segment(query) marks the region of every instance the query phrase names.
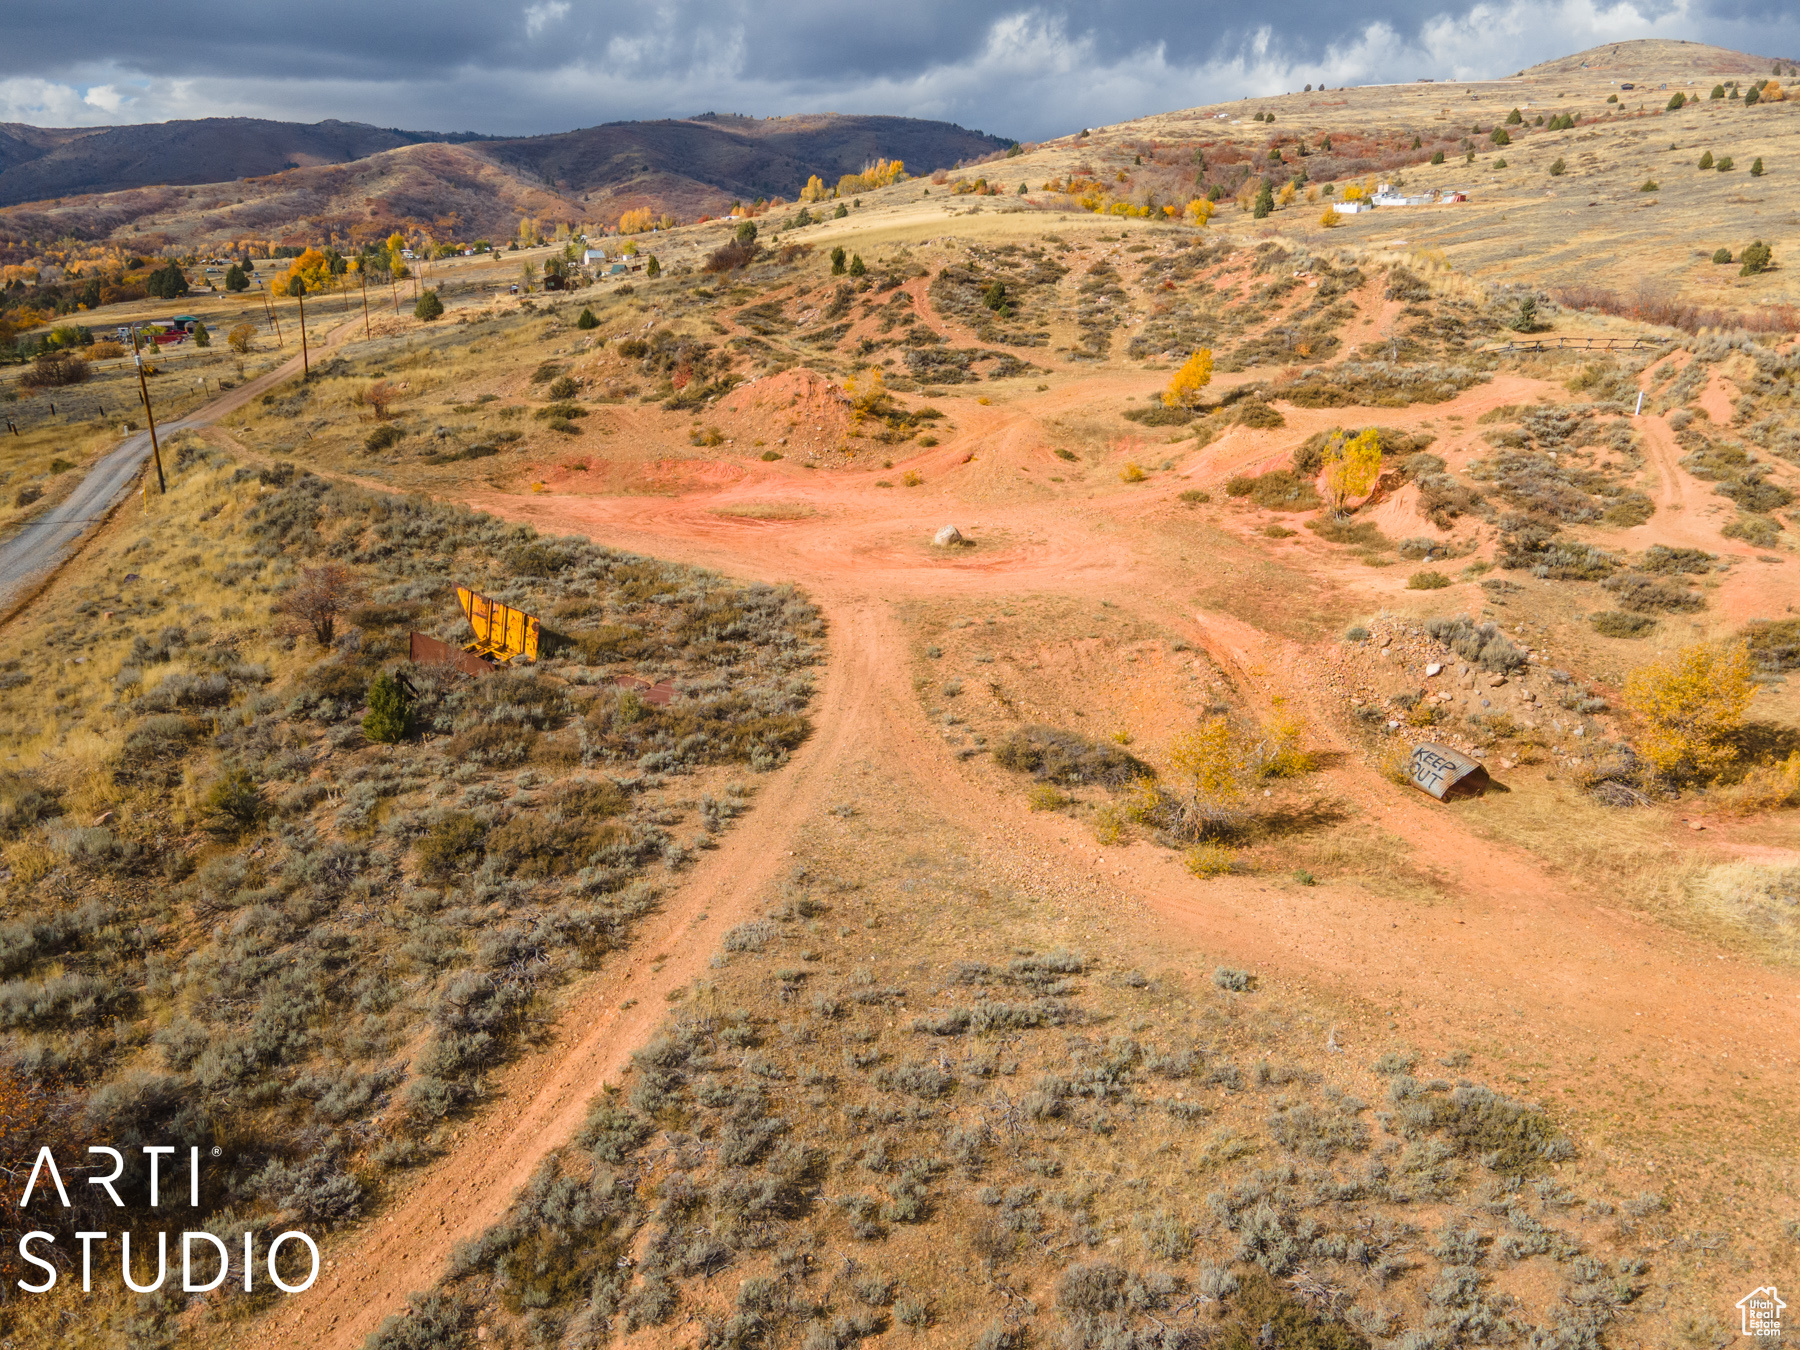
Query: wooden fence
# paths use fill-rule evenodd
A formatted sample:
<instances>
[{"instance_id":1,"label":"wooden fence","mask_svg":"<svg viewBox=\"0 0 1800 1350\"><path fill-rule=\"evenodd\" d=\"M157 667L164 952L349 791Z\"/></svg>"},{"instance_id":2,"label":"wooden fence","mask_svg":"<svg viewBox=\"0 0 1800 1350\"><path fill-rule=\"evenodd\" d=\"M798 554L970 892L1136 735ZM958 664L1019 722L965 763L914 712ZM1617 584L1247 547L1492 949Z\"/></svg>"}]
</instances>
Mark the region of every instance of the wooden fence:
<instances>
[{"instance_id":1,"label":"wooden fence","mask_svg":"<svg viewBox=\"0 0 1800 1350\"><path fill-rule=\"evenodd\" d=\"M1615 337L1571 337L1539 338L1511 341L1481 350L1494 352L1565 350L1622 351L1660 348L1671 344L1677 339L1636 336L1631 338Z\"/></svg>"}]
</instances>

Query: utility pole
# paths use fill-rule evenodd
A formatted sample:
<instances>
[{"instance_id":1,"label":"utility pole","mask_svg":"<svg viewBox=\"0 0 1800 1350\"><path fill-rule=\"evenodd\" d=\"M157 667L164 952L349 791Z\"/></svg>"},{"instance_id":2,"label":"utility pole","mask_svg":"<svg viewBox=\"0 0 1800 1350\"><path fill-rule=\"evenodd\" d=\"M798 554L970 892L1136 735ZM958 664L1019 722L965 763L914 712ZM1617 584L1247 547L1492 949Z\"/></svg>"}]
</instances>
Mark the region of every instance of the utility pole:
<instances>
[{"instance_id":1,"label":"utility pole","mask_svg":"<svg viewBox=\"0 0 1800 1350\"><path fill-rule=\"evenodd\" d=\"M259 286L259 293L264 300L266 314L269 319L278 339L278 348L285 346L279 325L278 318L275 313L269 297L268 290Z\"/></svg>"},{"instance_id":2,"label":"utility pole","mask_svg":"<svg viewBox=\"0 0 1800 1350\"><path fill-rule=\"evenodd\" d=\"M159 493L166 495L166 483L150 399L148 394L137 328L134 323L131 327L134 361L140 381L140 391L146 414L159 483Z\"/></svg>"},{"instance_id":3,"label":"utility pole","mask_svg":"<svg viewBox=\"0 0 1800 1350\"><path fill-rule=\"evenodd\" d=\"M365 340L370 340L370 335L366 278L366 267L361 267L359 271L359 277L361 281L362 297L362 304L365 320Z\"/></svg>"},{"instance_id":4,"label":"utility pole","mask_svg":"<svg viewBox=\"0 0 1800 1350\"><path fill-rule=\"evenodd\" d=\"M309 377L310 371L304 313L304 305L305 283L298 274L290 275L289 286L299 305L299 316L303 353L303 378Z\"/></svg>"}]
</instances>

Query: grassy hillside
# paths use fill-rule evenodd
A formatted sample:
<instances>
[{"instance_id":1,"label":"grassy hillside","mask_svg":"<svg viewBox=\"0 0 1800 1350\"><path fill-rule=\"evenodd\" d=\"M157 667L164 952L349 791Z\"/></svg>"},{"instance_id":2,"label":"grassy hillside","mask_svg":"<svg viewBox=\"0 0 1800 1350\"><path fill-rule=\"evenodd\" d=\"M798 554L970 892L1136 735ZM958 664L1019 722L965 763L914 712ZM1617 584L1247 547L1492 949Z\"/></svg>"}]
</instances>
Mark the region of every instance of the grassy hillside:
<instances>
[{"instance_id":1,"label":"grassy hillside","mask_svg":"<svg viewBox=\"0 0 1800 1350\"><path fill-rule=\"evenodd\" d=\"M754 798L756 777L802 741L820 621L802 597L505 525L470 512L333 485L287 466L244 467L190 439L176 443L171 495L127 516L15 626L15 654L1 680L14 751L4 781L7 1081L35 1084L39 1126L100 1139L172 1137L216 1152L202 1222L232 1240L281 1216L324 1230L375 1209L395 1174L435 1155L484 1101L484 1083L586 977L632 943L634 924ZM456 640L467 628L449 586L455 580L540 614L560 655L523 673L475 678L404 663L409 628ZM283 597L323 568L343 568L348 586L329 646L279 613ZM376 731L364 718L377 677L399 665L411 687L405 726ZM676 700L659 707L612 683L617 672L676 683Z\"/></svg>"}]
</instances>

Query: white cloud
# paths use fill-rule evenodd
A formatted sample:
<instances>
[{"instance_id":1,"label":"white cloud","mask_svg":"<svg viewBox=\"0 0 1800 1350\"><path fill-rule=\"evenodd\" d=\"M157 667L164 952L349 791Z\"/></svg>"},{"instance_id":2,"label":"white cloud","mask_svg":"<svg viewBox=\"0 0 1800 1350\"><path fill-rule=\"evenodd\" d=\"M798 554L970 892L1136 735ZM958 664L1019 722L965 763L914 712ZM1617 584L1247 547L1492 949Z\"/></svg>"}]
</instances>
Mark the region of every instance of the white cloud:
<instances>
[{"instance_id":1,"label":"white cloud","mask_svg":"<svg viewBox=\"0 0 1800 1350\"><path fill-rule=\"evenodd\" d=\"M38 125L84 125L95 119L85 115L81 92L72 85L31 78L0 79L0 121L23 122Z\"/></svg>"},{"instance_id":2,"label":"white cloud","mask_svg":"<svg viewBox=\"0 0 1800 1350\"><path fill-rule=\"evenodd\" d=\"M115 115L131 100L110 84L90 86L83 98L83 102L106 113Z\"/></svg>"},{"instance_id":3,"label":"white cloud","mask_svg":"<svg viewBox=\"0 0 1800 1350\"><path fill-rule=\"evenodd\" d=\"M527 37L537 37L549 23L562 20L569 13L570 5L564 0L540 0L540 3L531 4L524 9Z\"/></svg>"}]
</instances>

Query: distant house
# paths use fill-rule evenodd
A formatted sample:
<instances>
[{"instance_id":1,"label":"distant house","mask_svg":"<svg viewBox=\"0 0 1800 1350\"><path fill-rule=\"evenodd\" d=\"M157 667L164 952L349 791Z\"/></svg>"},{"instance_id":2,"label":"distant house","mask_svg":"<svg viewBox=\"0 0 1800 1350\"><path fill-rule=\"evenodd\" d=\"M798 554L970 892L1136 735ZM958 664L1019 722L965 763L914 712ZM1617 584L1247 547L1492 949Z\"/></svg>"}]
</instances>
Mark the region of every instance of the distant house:
<instances>
[{"instance_id":1,"label":"distant house","mask_svg":"<svg viewBox=\"0 0 1800 1350\"><path fill-rule=\"evenodd\" d=\"M1339 214L1359 214L1372 211L1376 208L1372 202L1365 200L1357 200L1353 201L1341 201L1332 203L1332 209Z\"/></svg>"},{"instance_id":2,"label":"distant house","mask_svg":"<svg viewBox=\"0 0 1800 1350\"><path fill-rule=\"evenodd\" d=\"M584 265L592 265L598 263L603 263L606 259L606 255L603 250L595 249L586 249L583 254L582 261Z\"/></svg>"},{"instance_id":3,"label":"distant house","mask_svg":"<svg viewBox=\"0 0 1800 1350\"><path fill-rule=\"evenodd\" d=\"M1372 200L1376 206L1415 206L1431 204L1437 200L1436 193L1429 193L1409 196L1400 194L1389 184L1384 183L1378 185L1377 191Z\"/></svg>"}]
</instances>

